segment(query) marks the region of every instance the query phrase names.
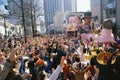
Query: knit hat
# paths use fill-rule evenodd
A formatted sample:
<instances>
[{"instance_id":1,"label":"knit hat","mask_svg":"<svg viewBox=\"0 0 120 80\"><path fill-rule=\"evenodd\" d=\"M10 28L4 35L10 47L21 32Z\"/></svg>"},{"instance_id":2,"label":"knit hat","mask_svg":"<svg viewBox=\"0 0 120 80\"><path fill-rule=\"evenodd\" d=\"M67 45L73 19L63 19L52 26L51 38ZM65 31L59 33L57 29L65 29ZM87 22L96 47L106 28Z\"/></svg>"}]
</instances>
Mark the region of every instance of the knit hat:
<instances>
[{"instance_id":1,"label":"knit hat","mask_svg":"<svg viewBox=\"0 0 120 80\"><path fill-rule=\"evenodd\" d=\"M40 59L38 59L36 63L37 66L41 66L44 65L44 60Z\"/></svg>"}]
</instances>

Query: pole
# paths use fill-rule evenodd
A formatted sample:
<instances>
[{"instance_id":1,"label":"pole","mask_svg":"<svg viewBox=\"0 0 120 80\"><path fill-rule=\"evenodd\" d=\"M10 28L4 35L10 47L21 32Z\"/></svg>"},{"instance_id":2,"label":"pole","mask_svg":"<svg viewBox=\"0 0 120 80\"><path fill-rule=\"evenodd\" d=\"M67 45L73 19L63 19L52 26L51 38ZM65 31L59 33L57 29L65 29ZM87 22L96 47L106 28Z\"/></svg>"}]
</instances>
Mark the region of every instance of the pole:
<instances>
[{"instance_id":1,"label":"pole","mask_svg":"<svg viewBox=\"0 0 120 80\"><path fill-rule=\"evenodd\" d=\"M5 34L7 33L6 26L6 16L4 14L4 23L5 33L4 38L5 40L7 35Z\"/></svg>"},{"instance_id":2,"label":"pole","mask_svg":"<svg viewBox=\"0 0 120 80\"><path fill-rule=\"evenodd\" d=\"M23 0L21 0L21 5L22 17L22 21L24 29L24 42L26 43L27 42L26 35L26 31L25 22L24 11L23 4Z\"/></svg>"}]
</instances>

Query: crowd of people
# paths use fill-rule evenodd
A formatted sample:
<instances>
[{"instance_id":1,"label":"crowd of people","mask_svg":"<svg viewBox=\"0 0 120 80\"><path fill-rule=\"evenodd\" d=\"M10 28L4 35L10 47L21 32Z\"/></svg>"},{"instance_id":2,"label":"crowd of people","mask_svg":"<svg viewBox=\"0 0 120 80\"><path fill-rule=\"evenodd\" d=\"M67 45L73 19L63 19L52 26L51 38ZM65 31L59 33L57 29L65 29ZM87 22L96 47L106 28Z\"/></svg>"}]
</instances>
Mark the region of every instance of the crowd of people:
<instances>
[{"instance_id":1,"label":"crowd of people","mask_svg":"<svg viewBox=\"0 0 120 80\"><path fill-rule=\"evenodd\" d=\"M81 37L69 37L65 35L52 35L54 36L49 35L45 35L43 36L38 36L32 37L28 36L27 39L27 43L24 43L24 38L22 37L10 37L6 40L4 40L1 36L0 41L0 80L120 80L120 76L119 78L120 72L120 46L119 39L116 39L114 43L105 43L99 44L92 40L82 40Z\"/></svg>"}]
</instances>

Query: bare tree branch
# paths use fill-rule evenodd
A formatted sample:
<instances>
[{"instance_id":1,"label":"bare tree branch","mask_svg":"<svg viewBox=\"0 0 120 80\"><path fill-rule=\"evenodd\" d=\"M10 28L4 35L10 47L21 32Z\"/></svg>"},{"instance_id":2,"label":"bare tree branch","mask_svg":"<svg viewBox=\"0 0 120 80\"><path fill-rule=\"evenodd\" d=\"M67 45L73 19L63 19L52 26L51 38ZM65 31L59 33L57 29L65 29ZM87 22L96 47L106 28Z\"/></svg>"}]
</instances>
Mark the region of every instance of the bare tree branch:
<instances>
[{"instance_id":1,"label":"bare tree branch","mask_svg":"<svg viewBox=\"0 0 120 80\"><path fill-rule=\"evenodd\" d=\"M31 27L32 25L32 28L35 27L37 22L41 22L37 20L40 20L41 15L42 17L43 12L43 8L42 3L38 0L24 0L23 3L24 13L25 19L26 27ZM12 3L13 7L12 5L10 9L12 9L10 11L12 12L10 12L12 16L14 16L19 17L17 18L21 20L21 12L22 14L21 10L21 6L19 2L16 2L20 0L15 1L17 0L11 0L11 1L13 4Z\"/></svg>"},{"instance_id":2,"label":"bare tree branch","mask_svg":"<svg viewBox=\"0 0 120 80\"><path fill-rule=\"evenodd\" d=\"M20 8L22 7L15 1L13 0L11 1L13 2Z\"/></svg>"}]
</instances>

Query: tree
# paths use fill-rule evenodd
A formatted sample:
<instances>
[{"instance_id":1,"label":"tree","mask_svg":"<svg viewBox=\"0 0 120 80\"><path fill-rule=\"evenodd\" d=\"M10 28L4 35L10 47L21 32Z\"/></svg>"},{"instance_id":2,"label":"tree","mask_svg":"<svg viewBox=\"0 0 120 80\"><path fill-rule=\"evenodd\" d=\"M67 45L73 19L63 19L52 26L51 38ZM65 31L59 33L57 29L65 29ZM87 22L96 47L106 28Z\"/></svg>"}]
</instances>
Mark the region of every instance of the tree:
<instances>
[{"instance_id":1,"label":"tree","mask_svg":"<svg viewBox=\"0 0 120 80\"><path fill-rule=\"evenodd\" d=\"M22 19L24 30L24 37L25 41L24 39L25 43L27 42L26 37L26 33L25 20L24 11L23 0L21 0L21 9L22 15Z\"/></svg>"},{"instance_id":2,"label":"tree","mask_svg":"<svg viewBox=\"0 0 120 80\"><path fill-rule=\"evenodd\" d=\"M36 22L38 18L42 15L43 7L38 5L42 4L41 5L43 4L37 0L30 0L30 5L31 17L31 21L33 34L34 35L37 33L34 31L38 31L36 29L37 24L36 26L37 22Z\"/></svg>"},{"instance_id":3,"label":"tree","mask_svg":"<svg viewBox=\"0 0 120 80\"><path fill-rule=\"evenodd\" d=\"M39 0L8 0L8 2L10 10L10 14L11 16L15 16L21 21L26 24L24 24L25 28L24 29L28 30L26 31L27 33L25 34L29 35L31 34L31 30L32 32L32 34L35 35L35 27L37 22L36 21L40 20L40 17L42 13L43 9L41 1ZM20 3L20 1L24 4L22 6ZM23 19L23 15L24 17L24 22ZM23 14L24 12L24 16Z\"/></svg>"}]
</instances>

